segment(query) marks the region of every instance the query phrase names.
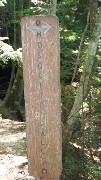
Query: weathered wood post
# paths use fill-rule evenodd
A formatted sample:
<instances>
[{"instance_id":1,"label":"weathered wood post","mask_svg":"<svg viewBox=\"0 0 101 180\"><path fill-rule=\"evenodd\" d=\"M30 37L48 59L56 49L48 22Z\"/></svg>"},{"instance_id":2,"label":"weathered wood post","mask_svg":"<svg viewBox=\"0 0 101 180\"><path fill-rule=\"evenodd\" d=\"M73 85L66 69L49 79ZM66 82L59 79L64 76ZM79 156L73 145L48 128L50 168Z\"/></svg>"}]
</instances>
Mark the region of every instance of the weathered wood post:
<instances>
[{"instance_id":1,"label":"weathered wood post","mask_svg":"<svg viewBox=\"0 0 101 180\"><path fill-rule=\"evenodd\" d=\"M21 24L22 34L23 59L24 88L25 98L26 118L27 138L28 160L28 167L29 175L36 177L36 179L49 180L57 180L61 174L62 164L62 148L61 117L60 82L60 64L59 60L60 56L59 47L59 32L58 21L56 16L33 16L29 17L24 17Z\"/></svg>"}]
</instances>

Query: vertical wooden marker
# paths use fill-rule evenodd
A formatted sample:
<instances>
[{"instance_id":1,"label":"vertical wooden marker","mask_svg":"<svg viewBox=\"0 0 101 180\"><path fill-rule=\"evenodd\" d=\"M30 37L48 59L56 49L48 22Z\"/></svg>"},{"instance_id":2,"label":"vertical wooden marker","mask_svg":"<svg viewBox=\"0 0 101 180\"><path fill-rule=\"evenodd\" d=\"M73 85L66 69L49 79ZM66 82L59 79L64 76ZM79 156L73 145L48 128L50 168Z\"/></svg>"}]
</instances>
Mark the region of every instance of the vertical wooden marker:
<instances>
[{"instance_id":1,"label":"vertical wooden marker","mask_svg":"<svg viewBox=\"0 0 101 180\"><path fill-rule=\"evenodd\" d=\"M24 17L21 24L22 34L23 58L24 87L25 95L26 120L27 132L27 137L28 159L28 167L29 175L36 177L36 179L45 180L56 180L60 176L62 167L62 148L61 121L61 117L60 86L60 64L59 60L60 56L59 47L59 30L57 18L54 16L33 16L29 17Z\"/></svg>"}]
</instances>

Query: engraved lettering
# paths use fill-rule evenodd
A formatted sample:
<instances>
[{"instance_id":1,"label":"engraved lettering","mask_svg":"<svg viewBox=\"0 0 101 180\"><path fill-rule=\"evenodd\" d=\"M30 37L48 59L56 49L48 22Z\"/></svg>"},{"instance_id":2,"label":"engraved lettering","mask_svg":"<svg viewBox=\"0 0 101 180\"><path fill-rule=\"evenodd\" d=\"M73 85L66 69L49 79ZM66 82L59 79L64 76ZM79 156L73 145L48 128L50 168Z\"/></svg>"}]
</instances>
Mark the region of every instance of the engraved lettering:
<instances>
[{"instance_id":1,"label":"engraved lettering","mask_svg":"<svg viewBox=\"0 0 101 180\"><path fill-rule=\"evenodd\" d=\"M38 42L38 48L42 48L42 42Z\"/></svg>"},{"instance_id":2,"label":"engraved lettering","mask_svg":"<svg viewBox=\"0 0 101 180\"><path fill-rule=\"evenodd\" d=\"M45 155L45 151L44 144L41 148L41 152L44 156Z\"/></svg>"},{"instance_id":3,"label":"engraved lettering","mask_svg":"<svg viewBox=\"0 0 101 180\"><path fill-rule=\"evenodd\" d=\"M45 131L42 131L41 136L46 136L44 132Z\"/></svg>"},{"instance_id":4,"label":"engraved lettering","mask_svg":"<svg viewBox=\"0 0 101 180\"><path fill-rule=\"evenodd\" d=\"M42 69L42 63L39 63L38 66L39 69Z\"/></svg>"},{"instance_id":5,"label":"engraved lettering","mask_svg":"<svg viewBox=\"0 0 101 180\"><path fill-rule=\"evenodd\" d=\"M42 130L41 137L41 145L45 145L45 136L46 136Z\"/></svg>"},{"instance_id":6,"label":"engraved lettering","mask_svg":"<svg viewBox=\"0 0 101 180\"><path fill-rule=\"evenodd\" d=\"M43 57L42 56L41 52L38 52L38 57L39 59Z\"/></svg>"},{"instance_id":7,"label":"engraved lettering","mask_svg":"<svg viewBox=\"0 0 101 180\"><path fill-rule=\"evenodd\" d=\"M44 141L46 140L42 139L41 140L41 145L45 145L45 142Z\"/></svg>"},{"instance_id":8,"label":"engraved lettering","mask_svg":"<svg viewBox=\"0 0 101 180\"><path fill-rule=\"evenodd\" d=\"M37 111L35 117L36 119L40 118L40 115Z\"/></svg>"},{"instance_id":9,"label":"engraved lettering","mask_svg":"<svg viewBox=\"0 0 101 180\"><path fill-rule=\"evenodd\" d=\"M42 85L40 82L39 86L40 84L40 90L42 86Z\"/></svg>"},{"instance_id":10,"label":"engraved lettering","mask_svg":"<svg viewBox=\"0 0 101 180\"><path fill-rule=\"evenodd\" d=\"M46 174L47 173L47 169L43 168L42 171L43 174Z\"/></svg>"},{"instance_id":11,"label":"engraved lettering","mask_svg":"<svg viewBox=\"0 0 101 180\"><path fill-rule=\"evenodd\" d=\"M46 164L46 158L43 157L41 160L42 163L45 164Z\"/></svg>"},{"instance_id":12,"label":"engraved lettering","mask_svg":"<svg viewBox=\"0 0 101 180\"><path fill-rule=\"evenodd\" d=\"M39 73L39 79L42 80L42 75L43 74Z\"/></svg>"},{"instance_id":13,"label":"engraved lettering","mask_svg":"<svg viewBox=\"0 0 101 180\"><path fill-rule=\"evenodd\" d=\"M41 133L40 144L41 148L40 146L41 154L41 158L40 160L43 166L42 173L42 177L39 178L44 180L48 178L46 178L47 171L48 170L44 168L44 167L46 163L46 156L45 158L46 153L45 150L46 136L44 130L45 132L45 126L44 122L45 124L45 119L41 119L42 114L41 114L43 111L44 104L43 101L43 96L42 81L43 76L42 71L42 65L43 67L42 60L42 53L43 55L42 50L43 45L41 41L41 36L42 36L41 32L37 31L37 38L40 38L40 42L38 39L38 43L37 45L40 50L38 51L37 58L38 62L39 76L39 89L40 105L40 117ZM36 23L37 27L38 25L40 29L41 27L41 22L37 20Z\"/></svg>"},{"instance_id":14,"label":"engraved lettering","mask_svg":"<svg viewBox=\"0 0 101 180\"><path fill-rule=\"evenodd\" d=\"M41 124L41 128L44 128L45 127L44 122L39 123Z\"/></svg>"},{"instance_id":15,"label":"engraved lettering","mask_svg":"<svg viewBox=\"0 0 101 180\"><path fill-rule=\"evenodd\" d=\"M38 32L37 30L37 38L41 37L41 32Z\"/></svg>"}]
</instances>

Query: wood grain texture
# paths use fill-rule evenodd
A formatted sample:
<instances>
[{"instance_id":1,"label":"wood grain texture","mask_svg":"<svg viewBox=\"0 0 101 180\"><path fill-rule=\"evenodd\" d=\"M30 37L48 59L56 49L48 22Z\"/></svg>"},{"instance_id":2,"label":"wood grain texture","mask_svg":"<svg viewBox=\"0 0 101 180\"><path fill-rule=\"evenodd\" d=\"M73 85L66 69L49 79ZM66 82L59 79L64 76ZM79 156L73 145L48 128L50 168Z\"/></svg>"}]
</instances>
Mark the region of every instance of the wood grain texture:
<instances>
[{"instance_id":1,"label":"wood grain texture","mask_svg":"<svg viewBox=\"0 0 101 180\"><path fill-rule=\"evenodd\" d=\"M23 17L21 25L22 35L23 57L23 63L24 85L25 102L26 114L27 140L28 158L28 164L29 174L35 177L39 177L40 179L47 180L54 180L60 176L62 167L62 148L61 117L61 109L60 86L60 55L59 48L60 44L59 39L59 32L58 21L55 16L32 16L30 17Z\"/></svg>"}]
</instances>

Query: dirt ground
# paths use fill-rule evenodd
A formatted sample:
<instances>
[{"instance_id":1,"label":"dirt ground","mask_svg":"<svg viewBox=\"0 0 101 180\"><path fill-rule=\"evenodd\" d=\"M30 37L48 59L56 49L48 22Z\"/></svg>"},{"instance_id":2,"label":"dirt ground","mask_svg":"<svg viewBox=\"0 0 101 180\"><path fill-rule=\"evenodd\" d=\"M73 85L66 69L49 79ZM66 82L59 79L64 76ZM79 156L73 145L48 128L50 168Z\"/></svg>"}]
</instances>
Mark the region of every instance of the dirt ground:
<instances>
[{"instance_id":1,"label":"dirt ground","mask_svg":"<svg viewBox=\"0 0 101 180\"><path fill-rule=\"evenodd\" d=\"M27 156L26 139L26 130L25 123L23 122L14 121L9 119L2 119L2 117L0 114L0 180L30 180L35 179L28 175L28 163Z\"/></svg>"}]
</instances>

